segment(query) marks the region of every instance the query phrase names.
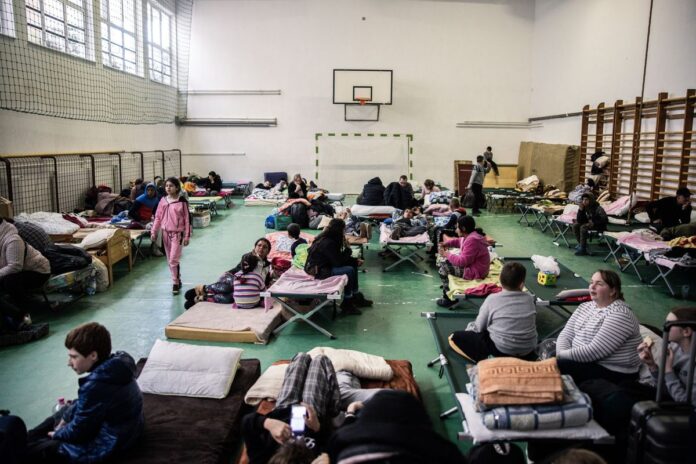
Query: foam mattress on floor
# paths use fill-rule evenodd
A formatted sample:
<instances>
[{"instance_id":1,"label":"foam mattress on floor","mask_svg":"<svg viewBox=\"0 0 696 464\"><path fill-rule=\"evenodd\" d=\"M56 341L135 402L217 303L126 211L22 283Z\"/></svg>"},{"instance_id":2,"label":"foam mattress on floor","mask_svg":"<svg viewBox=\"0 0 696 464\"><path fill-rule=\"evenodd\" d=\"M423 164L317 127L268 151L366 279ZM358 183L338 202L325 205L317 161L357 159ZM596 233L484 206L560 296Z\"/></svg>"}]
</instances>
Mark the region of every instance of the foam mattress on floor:
<instances>
[{"instance_id":1,"label":"foam mattress on floor","mask_svg":"<svg viewBox=\"0 0 696 464\"><path fill-rule=\"evenodd\" d=\"M165 327L165 333L168 338L179 339L234 342L261 343L268 343L271 332L282 322L281 305L277 302L268 310L262 307L250 309L234 309L231 304L221 304L206 302L196 304Z\"/></svg>"}]
</instances>

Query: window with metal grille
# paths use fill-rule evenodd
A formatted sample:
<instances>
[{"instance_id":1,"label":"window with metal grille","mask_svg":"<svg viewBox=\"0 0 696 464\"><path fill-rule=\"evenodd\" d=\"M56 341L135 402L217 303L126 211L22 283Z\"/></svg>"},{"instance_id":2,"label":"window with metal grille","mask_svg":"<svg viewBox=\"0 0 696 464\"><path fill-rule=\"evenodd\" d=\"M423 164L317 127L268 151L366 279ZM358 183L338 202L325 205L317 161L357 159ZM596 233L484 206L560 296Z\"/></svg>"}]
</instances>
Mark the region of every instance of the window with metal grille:
<instances>
[{"instance_id":1,"label":"window with metal grille","mask_svg":"<svg viewBox=\"0 0 696 464\"><path fill-rule=\"evenodd\" d=\"M0 34L12 37L16 37L14 17L13 4L11 0L0 0Z\"/></svg>"},{"instance_id":2,"label":"window with metal grille","mask_svg":"<svg viewBox=\"0 0 696 464\"><path fill-rule=\"evenodd\" d=\"M85 59L94 60L91 5L91 0L26 0L27 32L29 41L36 44Z\"/></svg>"},{"instance_id":3,"label":"window with metal grille","mask_svg":"<svg viewBox=\"0 0 696 464\"><path fill-rule=\"evenodd\" d=\"M103 65L133 74L143 76L142 53L142 27L141 2L137 0L101 0L101 44Z\"/></svg>"},{"instance_id":4,"label":"window with metal grille","mask_svg":"<svg viewBox=\"0 0 696 464\"><path fill-rule=\"evenodd\" d=\"M176 86L176 84L173 80L174 73L173 72L174 63L173 56L175 31L174 16L156 3L150 1L147 8L148 26L147 30L148 48L149 76L151 80L168 85Z\"/></svg>"}]
</instances>

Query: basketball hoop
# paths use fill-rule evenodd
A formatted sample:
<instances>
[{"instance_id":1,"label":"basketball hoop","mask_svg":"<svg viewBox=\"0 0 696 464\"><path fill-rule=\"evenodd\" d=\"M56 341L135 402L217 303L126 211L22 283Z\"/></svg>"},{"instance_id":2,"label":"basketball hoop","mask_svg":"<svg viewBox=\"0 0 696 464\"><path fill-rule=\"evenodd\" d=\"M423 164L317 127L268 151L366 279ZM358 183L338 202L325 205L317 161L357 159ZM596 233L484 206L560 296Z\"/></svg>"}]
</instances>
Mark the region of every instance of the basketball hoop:
<instances>
[{"instance_id":1,"label":"basketball hoop","mask_svg":"<svg viewBox=\"0 0 696 464\"><path fill-rule=\"evenodd\" d=\"M368 100L369 99L364 98L359 98L357 99L360 106L365 106Z\"/></svg>"}]
</instances>

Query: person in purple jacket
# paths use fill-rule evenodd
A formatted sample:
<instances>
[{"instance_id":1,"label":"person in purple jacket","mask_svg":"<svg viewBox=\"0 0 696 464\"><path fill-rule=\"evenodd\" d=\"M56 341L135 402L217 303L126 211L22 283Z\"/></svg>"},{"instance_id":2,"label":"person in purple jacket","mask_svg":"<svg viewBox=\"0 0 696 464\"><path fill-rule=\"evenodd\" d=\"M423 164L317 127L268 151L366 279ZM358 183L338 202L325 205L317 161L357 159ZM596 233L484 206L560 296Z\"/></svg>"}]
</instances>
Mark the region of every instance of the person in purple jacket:
<instances>
[{"instance_id":1,"label":"person in purple jacket","mask_svg":"<svg viewBox=\"0 0 696 464\"><path fill-rule=\"evenodd\" d=\"M441 244L439 253L444 259L439 268L439 274L443 283L443 297L437 300L438 307L452 307L457 301L450 300L447 294L449 290L449 274L468 280L482 279L488 276L490 265L490 258L487 241L484 233L481 229L477 229L474 218L470 216L461 216L457 222L457 238L446 240ZM451 253L447 248L459 248L459 253Z\"/></svg>"}]
</instances>

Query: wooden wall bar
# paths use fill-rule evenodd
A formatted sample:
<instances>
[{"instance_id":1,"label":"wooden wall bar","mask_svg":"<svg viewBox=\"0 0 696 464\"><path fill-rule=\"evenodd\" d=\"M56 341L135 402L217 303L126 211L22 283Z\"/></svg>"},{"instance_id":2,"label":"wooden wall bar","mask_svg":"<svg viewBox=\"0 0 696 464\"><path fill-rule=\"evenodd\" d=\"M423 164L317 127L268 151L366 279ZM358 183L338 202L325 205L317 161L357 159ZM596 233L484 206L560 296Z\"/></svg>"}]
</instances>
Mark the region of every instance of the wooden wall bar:
<instances>
[{"instance_id":1,"label":"wooden wall bar","mask_svg":"<svg viewBox=\"0 0 696 464\"><path fill-rule=\"evenodd\" d=\"M607 188L613 196L626 195L634 191L639 199L650 200L673 194L679 186L686 186L696 191L696 144L694 140L694 112L696 108L696 90L690 88L683 97L669 98L667 93L661 92L656 100L644 101L640 98L628 104L618 99L611 108L600 102L594 109L587 105L583 108L581 130L581 157L579 177L582 183L590 176L592 154L599 150L610 156Z\"/></svg>"}]
</instances>

